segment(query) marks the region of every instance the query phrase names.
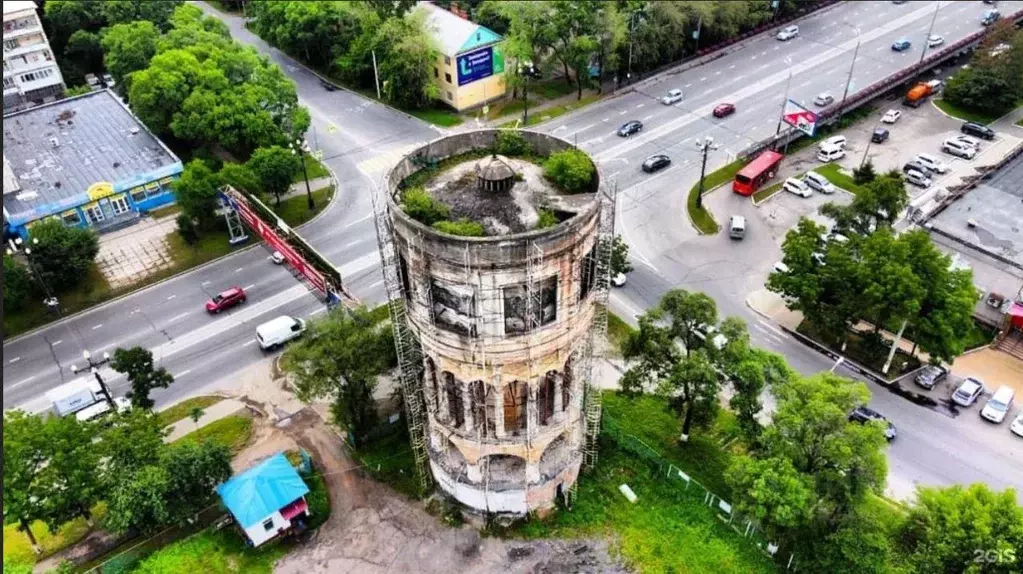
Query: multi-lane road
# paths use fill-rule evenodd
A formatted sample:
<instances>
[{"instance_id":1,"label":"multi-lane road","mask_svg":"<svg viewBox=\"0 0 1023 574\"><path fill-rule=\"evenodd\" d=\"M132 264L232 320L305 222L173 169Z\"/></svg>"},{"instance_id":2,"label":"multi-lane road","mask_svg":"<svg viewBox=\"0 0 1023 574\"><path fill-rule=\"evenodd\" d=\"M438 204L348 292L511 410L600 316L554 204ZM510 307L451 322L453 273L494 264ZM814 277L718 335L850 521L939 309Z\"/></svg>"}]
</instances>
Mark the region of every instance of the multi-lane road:
<instances>
[{"instance_id":1,"label":"multi-lane road","mask_svg":"<svg viewBox=\"0 0 1023 574\"><path fill-rule=\"evenodd\" d=\"M625 287L613 294L614 311L630 318L650 306L669 288L682 287L709 292L717 301L722 314L746 318L756 344L784 353L794 367L806 374L829 369L832 365L747 309L745 296L762 285L769 267L778 257L778 245L766 239L733 243L722 237L698 237L685 219L685 194L699 174L694 139L712 136L721 147L710 156L709 170L730 160L748 144L774 134L784 94L810 105L816 94L826 91L840 99L856 51L851 92L916 61L937 3L847 2L800 21L801 36L786 43L765 37L709 64L677 74L665 73L619 95L543 126L541 130L575 141L598 159L605 177L616 180L619 190L618 227L631 245L636 267ZM4 408L48 409L44 391L73 378L69 365L79 362L84 347L96 354L121 346L142 345L152 349L177 379L170 389L153 393L158 404L167 404L198 391L263 357L252 336L255 325L281 313L307 317L322 311L322 305L283 269L270 264L258 246L4 344ZM353 293L370 304L384 299L369 197L380 176L410 147L437 137L442 131L344 90L327 92L312 73L245 30L240 19L202 7L228 24L235 38L270 56L295 80L301 102L311 110L311 143L341 183L336 199L321 216L301 229L301 234L340 268ZM926 484L983 481L997 487L1023 483L1023 454L1012 440L991 439L989 430L924 409L875 388L874 406L894 419L901 434L890 450L892 494L909 495L915 482ZM950 43L978 30L982 2L942 2L932 31ZM249 303L216 317L207 316L202 306L209 294L235 283L249 291ZM649 177L638 166L651 153L669 153L675 161L670 169ZM622 140L611 132L631 118L645 122L644 132ZM723 120L711 119L710 108L725 101L737 104L737 114ZM664 106L656 100L670 88L682 88L686 99L674 106ZM741 213L750 208L737 198L717 197L715 203ZM892 53L890 43L903 35L914 41L910 52ZM117 395L127 388L123 379L105 370ZM1003 14L1021 9L1023 2L1001 2Z\"/></svg>"}]
</instances>

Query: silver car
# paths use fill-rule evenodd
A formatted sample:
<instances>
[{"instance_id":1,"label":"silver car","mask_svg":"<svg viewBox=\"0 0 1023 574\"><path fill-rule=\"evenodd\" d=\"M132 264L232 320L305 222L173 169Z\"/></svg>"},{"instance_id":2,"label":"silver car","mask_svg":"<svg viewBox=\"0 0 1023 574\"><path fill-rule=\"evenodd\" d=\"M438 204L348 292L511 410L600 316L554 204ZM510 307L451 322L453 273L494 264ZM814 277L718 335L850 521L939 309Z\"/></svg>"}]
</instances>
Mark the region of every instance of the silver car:
<instances>
[{"instance_id":1,"label":"silver car","mask_svg":"<svg viewBox=\"0 0 1023 574\"><path fill-rule=\"evenodd\" d=\"M947 377L948 371L943 367L935 365L928 365L922 369L915 379L916 384L926 389L932 389L942 380Z\"/></svg>"},{"instance_id":2,"label":"silver car","mask_svg":"<svg viewBox=\"0 0 1023 574\"><path fill-rule=\"evenodd\" d=\"M964 380L954 392L952 395L952 401L961 406L966 407L972 406L983 393L985 389L984 384L977 379L971 377Z\"/></svg>"}]
</instances>

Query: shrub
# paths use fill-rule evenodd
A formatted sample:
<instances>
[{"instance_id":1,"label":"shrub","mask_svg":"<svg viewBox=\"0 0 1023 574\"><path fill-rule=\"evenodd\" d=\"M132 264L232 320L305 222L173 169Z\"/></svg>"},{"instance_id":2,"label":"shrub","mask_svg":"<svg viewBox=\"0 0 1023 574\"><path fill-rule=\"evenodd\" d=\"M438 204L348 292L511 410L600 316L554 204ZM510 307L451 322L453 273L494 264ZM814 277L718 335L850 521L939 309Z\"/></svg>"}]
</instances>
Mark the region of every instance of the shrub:
<instances>
[{"instance_id":1,"label":"shrub","mask_svg":"<svg viewBox=\"0 0 1023 574\"><path fill-rule=\"evenodd\" d=\"M58 218L49 218L33 225L29 232L32 242L32 252L29 256L42 283L51 289L59 291L75 286L87 273L99 251L98 236L94 230L75 227L67 227Z\"/></svg>"},{"instance_id":2,"label":"shrub","mask_svg":"<svg viewBox=\"0 0 1023 574\"><path fill-rule=\"evenodd\" d=\"M186 214L182 213L176 217L177 228L177 232L187 244L194 245L199 239L197 228L192 218Z\"/></svg>"},{"instance_id":3,"label":"shrub","mask_svg":"<svg viewBox=\"0 0 1023 574\"><path fill-rule=\"evenodd\" d=\"M519 132L509 130L498 133L496 147L498 153L508 156L517 156L526 155L532 152L531 146Z\"/></svg>"},{"instance_id":4,"label":"shrub","mask_svg":"<svg viewBox=\"0 0 1023 574\"><path fill-rule=\"evenodd\" d=\"M541 209L539 212L539 219L535 227L536 230L544 229L556 226L560 222L552 211L545 209Z\"/></svg>"},{"instance_id":5,"label":"shrub","mask_svg":"<svg viewBox=\"0 0 1023 574\"><path fill-rule=\"evenodd\" d=\"M580 150L571 149L552 153L544 164L544 175L554 184L569 193L582 193L590 190L595 177L596 169L589 157Z\"/></svg>"},{"instance_id":6,"label":"shrub","mask_svg":"<svg viewBox=\"0 0 1023 574\"><path fill-rule=\"evenodd\" d=\"M873 181L877 175L872 161L869 160L861 166L853 170L853 178L855 183L861 185Z\"/></svg>"},{"instance_id":7,"label":"shrub","mask_svg":"<svg viewBox=\"0 0 1023 574\"><path fill-rule=\"evenodd\" d=\"M485 229L482 224L464 218L456 221L439 221L433 224L433 227L439 231L453 235L471 237L485 236Z\"/></svg>"},{"instance_id":8,"label":"shrub","mask_svg":"<svg viewBox=\"0 0 1023 574\"><path fill-rule=\"evenodd\" d=\"M432 197L422 187L416 187L405 190L402 196L402 209L412 218L426 225L432 225L440 221L447 219L450 213L449 208Z\"/></svg>"}]
</instances>

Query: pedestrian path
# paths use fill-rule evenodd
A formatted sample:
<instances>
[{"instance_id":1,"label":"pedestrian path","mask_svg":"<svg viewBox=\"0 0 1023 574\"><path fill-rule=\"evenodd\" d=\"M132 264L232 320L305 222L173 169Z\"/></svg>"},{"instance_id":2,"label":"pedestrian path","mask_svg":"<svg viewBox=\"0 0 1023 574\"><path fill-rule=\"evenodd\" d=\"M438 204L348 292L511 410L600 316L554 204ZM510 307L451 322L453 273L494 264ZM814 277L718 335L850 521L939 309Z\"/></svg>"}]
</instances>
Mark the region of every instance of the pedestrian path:
<instances>
[{"instance_id":1,"label":"pedestrian path","mask_svg":"<svg viewBox=\"0 0 1023 574\"><path fill-rule=\"evenodd\" d=\"M309 190L313 192L334 184L333 179L329 176L323 176L325 177L314 178L309 180ZM280 197L282 200L292 197L306 194L307 193L304 179L296 183L292 184L288 192Z\"/></svg>"},{"instance_id":2,"label":"pedestrian path","mask_svg":"<svg viewBox=\"0 0 1023 574\"><path fill-rule=\"evenodd\" d=\"M242 402L234 399L224 399L204 409L204 413L197 422L187 417L166 427L171 431L164 439L164 443L171 443L185 436L218 420L228 417L246 409L246 405Z\"/></svg>"}]
</instances>

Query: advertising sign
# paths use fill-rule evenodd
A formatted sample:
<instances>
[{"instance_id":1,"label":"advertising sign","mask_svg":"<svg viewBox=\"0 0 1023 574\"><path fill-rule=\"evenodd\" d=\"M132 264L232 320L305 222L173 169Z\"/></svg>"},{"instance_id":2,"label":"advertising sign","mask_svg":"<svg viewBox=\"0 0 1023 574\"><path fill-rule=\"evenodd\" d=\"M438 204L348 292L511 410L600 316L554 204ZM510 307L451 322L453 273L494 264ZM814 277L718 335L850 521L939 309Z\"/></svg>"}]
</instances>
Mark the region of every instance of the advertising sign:
<instances>
[{"instance_id":1,"label":"advertising sign","mask_svg":"<svg viewBox=\"0 0 1023 574\"><path fill-rule=\"evenodd\" d=\"M504 72L504 62L503 55L498 46L491 46L457 57L457 65L458 85L460 86Z\"/></svg>"},{"instance_id":2,"label":"advertising sign","mask_svg":"<svg viewBox=\"0 0 1023 574\"><path fill-rule=\"evenodd\" d=\"M807 109L790 98L786 103L785 110L783 114L783 122L805 133L812 138L818 118L816 113Z\"/></svg>"}]
</instances>

